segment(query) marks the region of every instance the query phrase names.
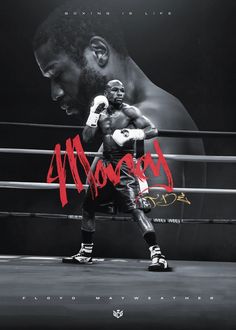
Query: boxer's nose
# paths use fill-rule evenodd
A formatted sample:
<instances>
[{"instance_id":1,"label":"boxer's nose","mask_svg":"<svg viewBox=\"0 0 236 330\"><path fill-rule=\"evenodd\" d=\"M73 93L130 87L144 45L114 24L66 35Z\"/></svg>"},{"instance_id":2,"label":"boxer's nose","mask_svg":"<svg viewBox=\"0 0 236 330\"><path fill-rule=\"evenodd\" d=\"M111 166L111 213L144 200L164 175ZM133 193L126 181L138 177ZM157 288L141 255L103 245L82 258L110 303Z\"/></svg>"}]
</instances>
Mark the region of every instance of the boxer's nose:
<instances>
[{"instance_id":1,"label":"boxer's nose","mask_svg":"<svg viewBox=\"0 0 236 330\"><path fill-rule=\"evenodd\" d=\"M62 88L61 88L59 84L52 80L51 81L51 97L53 101L56 101L63 96L64 96L64 92Z\"/></svg>"},{"instance_id":2,"label":"boxer's nose","mask_svg":"<svg viewBox=\"0 0 236 330\"><path fill-rule=\"evenodd\" d=\"M124 93L122 91L118 91L117 95L120 97L123 97Z\"/></svg>"}]
</instances>

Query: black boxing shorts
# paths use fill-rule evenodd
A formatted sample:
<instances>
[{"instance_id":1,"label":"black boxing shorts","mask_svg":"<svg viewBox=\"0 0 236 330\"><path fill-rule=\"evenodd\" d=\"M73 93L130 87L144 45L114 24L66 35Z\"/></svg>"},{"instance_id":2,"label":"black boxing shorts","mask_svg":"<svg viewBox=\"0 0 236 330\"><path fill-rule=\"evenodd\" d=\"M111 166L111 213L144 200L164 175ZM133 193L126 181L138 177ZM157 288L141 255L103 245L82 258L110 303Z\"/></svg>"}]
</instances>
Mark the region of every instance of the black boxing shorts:
<instances>
[{"instance_id":1,"label":"black boxing shorts","mask_svg":"<svg viewBox=\"0 0 236 330\"><path fill-rule=\"evenodd\" d=\"M118 207L119 211L125 212L129 212L137 208L138 208L136 201L139 191L139 185L138 180L130 171L126 163L122 163L120 170L120 182L115 185L108 180L106 185L102 188L98 188L98 196L93 199L91 194L91 190L92 189L88 188L83 205L83 209L89 212L99 211L102 205L108 204L112 202ZM114 169L115 169L121 157L106 156L101 160L105 168L110 164L112 165Z\"/></svg>"}]
</instances>

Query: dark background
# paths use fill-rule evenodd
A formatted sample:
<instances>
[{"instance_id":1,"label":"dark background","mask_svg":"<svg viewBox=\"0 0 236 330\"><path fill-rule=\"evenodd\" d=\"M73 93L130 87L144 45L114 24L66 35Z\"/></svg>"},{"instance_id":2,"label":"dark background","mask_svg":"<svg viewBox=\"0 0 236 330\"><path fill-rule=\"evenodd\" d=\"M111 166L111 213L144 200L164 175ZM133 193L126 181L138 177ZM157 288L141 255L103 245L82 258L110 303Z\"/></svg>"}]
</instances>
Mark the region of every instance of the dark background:
<instances>
[{"instance_id":1,"label":"dark background","mask_svg":"<svg viewBox=\"0 0 236 330\"><path fill-rule=\"evenodd\" d=\"M152 81L160 87L174 95L185 105L200 130L236 131L233 67L235 67L234 40L235 23L234 2L213 0L129 1L112 2L112 12L116 13L118 5L119 12L133 10L133 16L119 16L130 55ZM37 26L53 9L63 1L42 0L38 1L22 0L1 3L0 31L1 51L0 55L1 71L1 82L0 97L1 101L0 122L23 122L72 125L80 124L78 118L66 116L50 99L49 82L41 76L33 55L31 43L32 37ZM38 254L59 255L74 253L80 247L80 222L69 220L56 220L0 217L0 253ZM225 260L235 260L235 227L228 225L187 225L162 225L158 226L160 243L169 258L182 259ZM43 212L74 214L80 213L81 197L74 191L68 192L69 204L62 209L57 190L47 191L0 189L0 211ZM131 223L102 222L97 225L96 244L96 254L101 256L132 257L146 257L147 253L144 244L136 226ZM57 142L64 145L66 138L75 136L79 131L70 129L36 128L0 125L1 147L52 149ZM16 155L0 154L1 180L45 182L51 157L38 155ZM235 218L235 195L206 195L202 218ZM215 164L208 164L207 186L213 188L235 188L236 176L235 164ZM204 139L206 154L213 155L236 155L235 139L216 139ZM145 16L144 11L156 12L155 16ZM163 15L159 15L158 11L163 11ZM132 240L133 245L127 244ZM171 10L171 15L166 14Z\"/></svg>"}]
</instances>

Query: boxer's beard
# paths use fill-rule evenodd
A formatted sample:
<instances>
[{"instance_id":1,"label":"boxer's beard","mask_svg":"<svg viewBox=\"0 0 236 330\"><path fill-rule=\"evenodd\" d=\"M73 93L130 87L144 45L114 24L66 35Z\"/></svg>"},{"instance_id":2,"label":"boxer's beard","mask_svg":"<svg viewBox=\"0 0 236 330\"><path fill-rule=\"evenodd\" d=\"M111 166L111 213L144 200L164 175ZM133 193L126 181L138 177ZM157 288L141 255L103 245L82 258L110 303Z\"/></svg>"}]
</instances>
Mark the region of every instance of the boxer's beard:
<instances>
[{"instance_id":1,"label":"boxer's beard","mask_svg":"<svg viewBox=\"0 0 236 330\"><path fill-rule=\"evenodd\" d=\"M82 116L83 121L87 118L88 114L88 110L93 98L97 95L102 94L103 96L107 81L106 77L102 75L92 68L90 68L85 62L85 67L82 69L79 80L78 85L78 91L77 96L78 104L83 104L84 111L80 112Z\"/></svg>"}]
</instances>

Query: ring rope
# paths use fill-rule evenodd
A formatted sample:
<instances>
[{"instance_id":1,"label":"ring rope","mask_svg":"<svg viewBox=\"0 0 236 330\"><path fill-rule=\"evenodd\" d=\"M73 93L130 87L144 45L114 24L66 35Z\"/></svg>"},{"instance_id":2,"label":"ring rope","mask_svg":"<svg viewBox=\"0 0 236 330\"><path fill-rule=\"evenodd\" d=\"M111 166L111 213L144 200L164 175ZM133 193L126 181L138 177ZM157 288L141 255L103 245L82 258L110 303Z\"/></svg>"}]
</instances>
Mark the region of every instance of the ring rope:
<instances>
[{"instance_id":1,"label":"ring rope","mask_svg":"<svg viewBox=\"0 0 236 330\"><path fill-rule=\"evenodd\" d=\"M7 212L0 211L0 218L13 217L26 217L50 219L56 219L61 220L65 219L72 220L82 220L82 216L80 215L55 214L47 213L20 212L11 212L5 211ZM161 218L151 218L152 223L169 224L236 224L236 219L181 219L171 218L167 219ZM116 216L108 216L105 215L101 216L95 216L96 220L103 221L133 221L132 217Z\"/></svg>"},{"instance_id":2,"label":"ring rope","mask_svg":"<svg viewBox=\"0 0 236 330\"><path fill-rule=\"evenodd\" d=\"M200 138L207 137L205 138L216 137L225 137L223 138L230 137L236 137L236 132L215 131L204 131L184 130L174 130L158 129L158 136L161 137L181 137L196 138Z\"/></svg>"},{"instance_id":3,"label":"ring rope","mask_svg":"<svg viewBox=\"0 0 236 330\"><path fill-rule=\"evenodd\" d=\"M50 183L28 182L6 181L0 181L0 188L4 188L25 189L57 189L61 186L60 185L59 183ZM182 187L184 188L173 188L173 192L177 192L198 193L203 193L230 194L234 194L236 193L236 189L226 189L204 188L188 188ZM166 189L162 187L150 187L149 190L158 191L166 191ZM66 184L66 188L69 189L76 189L76 185L74 184ZM83 185L84 188L88 188L90 186L86 185Z\"/></svg>"},{"instance_id":4,"label":"ring rope","mask_svg":"<svg viewBox=\"0 0 236 330\"><path fill-rule=\"evenodd\" d=\"M187 137L191 138L212 137L236 137L236 132L213 131L205 131L183 130L174 130L162 129L158 129L158 136L161 137ZM7 125L22 126L35 127L54 128L75 129L81 129L85 127L83 126L61 125L49 124L28 123L12 122L0 122L0 125Z\"/></svg>"},{"instance_id":5,"label":"ring rope","mask_svg":"<svg viewBox=\"0 0 236 330\"><path fill-rule=\"evenodd\" d=\"M47 124L31 123L13 122L0 122L0 125L20 126L29 127L47 128L71 129L82 129L85 127L83 126L79 126L67 125L51 124Z\"/></svg>"},{"instance_id":6,"label":"ring rope","mask_svg":"<svg viewBox=\"0 0 236 330\"><path fill-rule=\"evenodd\" d=\"M236 156L228 156L200 155L190 155L170 154L164 154L164 157L168 160L184 161L201 162L227 162L232 163L236 162ZM0 148L0 153L5 153L24 154L28 154L49 155L53 155L54 151L54 150L32 149L7 148ZM103 155L102 153L98 152L85 152L85 155L89 157L102 157ZM154 154L150 154L153 159L157 159L158 155ZM65 151L61 151L61 154L63 155L67 152ZM75 156L77 153L75 150L74 152Z\"/></svg>"},{"instance_id":7,"label":"ring rope","mask_svg":"<svg viewBox=\"0 0 236 330\"><path fill-rule=\"evenodd\" d=\"M0 153L8 153L25 154L29 154L48 155L53 155L55 151L53 150L35 149L30 149L6 148L0 148ZM102 155L102 153L94 152L84 152L86 156L91 157L103 156ZM62 155L66 153L66 151L61 150L61 153ZM75 152L74 150L74 154L77 154L76 150Z\"/></svg>"}]
</instances>

